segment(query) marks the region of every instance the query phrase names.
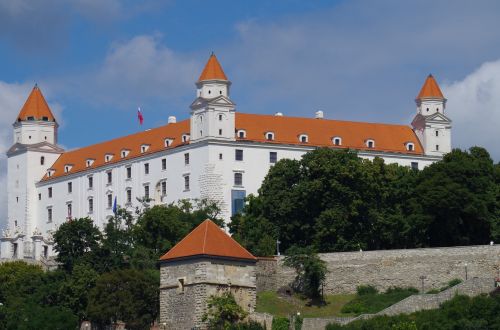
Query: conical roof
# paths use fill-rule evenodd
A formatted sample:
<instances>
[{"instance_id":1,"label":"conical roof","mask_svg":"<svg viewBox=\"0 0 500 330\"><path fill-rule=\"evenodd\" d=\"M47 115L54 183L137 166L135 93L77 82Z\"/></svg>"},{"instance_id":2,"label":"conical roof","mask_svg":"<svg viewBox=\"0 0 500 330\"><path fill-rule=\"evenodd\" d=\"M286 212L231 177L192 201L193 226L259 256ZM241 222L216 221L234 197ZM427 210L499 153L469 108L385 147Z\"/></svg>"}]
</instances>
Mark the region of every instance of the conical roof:
<instances>
[{"instance_id":1,"label":"conical roof","mask_svg":"<svg viewBox=\"0 0 500 330\"><path fill-rule=\"evenodd\" d=\"M198 81L211 80L228 80L221 66L214 53L212 53L207 63L198 80Z\"/></svg>"},{"instance_id":2,"label":"conical roof","mask_svg":"<svg viewBox=\"0 0 500 330\"><path fill-rule=\"evenodd\" d=\"M37 85L35 85L18 115L17 120L20 121L33 120L56 121L54 116L51 111L40 89Z\"/></svg>"},{"instance_id":3,"label":"conical roof","mask_svg":"<svg viewBox=\"0 0 500 330\"><path fill-rule=\"evenodd\" d=\"M161 261L167 261L176 260L182 258L197 256L210 256L237 259L251 260L256 261L255 257L232 238L213 222L207 219L194 229L176 245L160 258Z\"/></svg>"},{"instance_id":4,"label":"conical roof","mask_svg":"<svg viewBox=\"0 0 500 330\"><path fill-rule=\"evenodd\" d=\"M438 84L432 75L433 74L429 74L421 89L419 95L418 93L417 99L428 98L440 98L444 99L444 97L442 93Z\"/></svg>"}]
</instances>

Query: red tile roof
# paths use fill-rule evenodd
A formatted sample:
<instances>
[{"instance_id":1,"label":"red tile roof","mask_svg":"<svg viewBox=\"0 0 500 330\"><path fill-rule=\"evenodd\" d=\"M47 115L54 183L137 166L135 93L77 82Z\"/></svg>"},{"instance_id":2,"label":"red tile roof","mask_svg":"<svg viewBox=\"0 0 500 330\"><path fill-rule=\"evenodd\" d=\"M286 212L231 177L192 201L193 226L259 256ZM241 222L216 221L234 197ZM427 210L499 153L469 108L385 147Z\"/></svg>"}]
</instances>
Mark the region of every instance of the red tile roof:
<instances>
[{"instance_id":1,"label":"red tile roof","mask_svg":"<svg viewBox=\"0 0 500 330\"><path fill-rule=\"evenodd\" d=\"M18 121L23 121L28 120L29 116L33 118L32 120L43 120L45 116L46 121L56 121L41 91L36 84L28 97L17 118Z\"/></svg>"},{"instance_id":2,"label":"red tile roof","mask_svg":"<svg viewBox=\"0 0 500 330\"><path fill-rule=\"evenodd\" d=\"M397 153L412 155L423 155L423 149L418 139L410 126L373 123L294 117L236 113L236 130L242 129L246 131L246 138L236 137L238 141L318 147L329 147ZM182 142L182 135L190 132L190 120L185 120L180 122L167 125L63 153L50 168L56 171L49 177L45 175L41 181L44 181L130 159L176 147L190 142ZM264 135L268 132L274 132L274 141L268 141ZM300 142L298 137L302 134L306 134L309 138L307 143ZM340 137L342 144L335 147L332 141L333 137ZM373 140L375 144L374 148L368 148L365 142L369 139ZM408 151L405 143L413 143L414 147L413 151ZM166 148L165 141L166 137L172 139L172 144ZM129 150L128 156L121 158L121 150ZM105 154L113 154L111 161L105 162ZM147 152L141 152L141 145L149 145ZM95 160L90 167L85 166L87 159ZM66 174L64 170L65 165L72 165L71 170Z\"/></svg>"},{"instance_id":3,"label":"red tile roof","mask_svg":"<svg viewBox=\"0 0 500 330\"><path fill-rule=\"evenodd\" d=\"M440 98L444 99L444 97L437 82L431 74L430 73L423 85L417 97L417 99L428 98Z\"/></svg>"},{"instance_id":4,"label":"red tile roof","mask_svg":"<svg viewBox=\"0 0 500 330\"><path fill-rule=\"evenodd\" d=\"M170 250L159 259L165 261L175 260L181 258L196 256L210 256L230 258L241 259L256 261L257 259L213 222L207 219L192 231Z\"/></svg>"},{"instance_id":5,"label":"red tile roof","mask_svg":"<svg viewBox=\"0 0 500 330\"><path fill-rule=\"evenodd\" d=\"M198 81L209 80L228 80L219 62L214 54L212 53L207 63L198 80Z\"/></svg>"}]
</instances>

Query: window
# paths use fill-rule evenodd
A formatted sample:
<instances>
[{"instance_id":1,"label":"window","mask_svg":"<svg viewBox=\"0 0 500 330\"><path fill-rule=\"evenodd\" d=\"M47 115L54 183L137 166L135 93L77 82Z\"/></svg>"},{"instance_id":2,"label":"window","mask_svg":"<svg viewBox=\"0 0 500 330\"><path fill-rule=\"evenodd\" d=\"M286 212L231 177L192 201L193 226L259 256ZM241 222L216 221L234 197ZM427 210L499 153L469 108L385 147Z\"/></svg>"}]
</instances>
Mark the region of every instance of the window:
<instances>
[{"instance_id":1,"label":"window","mask_svg":"<svg viewBox=\"0 0 500 330\"><path fill-rule=\"evenodd\" d=\"M68 182L67 185L67 187L68 193L72 193L72 182Z\"/></svg>"},{"instance_id":2,"label":"window","mask_svg":"<svg viewBox=\"0 0 500 330\"><path fill-rule=\"evenodd\" d=\"M48 189L48 198L52 198L52 195L53 189L54 188L50 187Z\"/></svg>"},{"instance_id":3,"label":"window","mask_svg":"<svg viewBox=\"0 0 500 330\"><path fill-rule=\"evenodd\" d=\"M107 173L107 184L111 184L112 182L112 172L110 171L108 172Z\"/></svg>"},{"instance_id":4,"label":"window","mask_svg":"<svg viewBox=\"0 0 500 330\"><path fill-rule=\"evenodd\" d=\"M127 179L131 179L132 175L131 166L127 166L129 167L126 167L126 177Z\"/></svg>"},{"instance_id":5,"label":"window","mask_svg":"<svg viewBox=\"0 0 500 330\"><path fill-rule=\"evenodd\" d=\"M89 213L93 213L93 198L89 198L88 201L88 211Z\"/></svg>"},{"instance_id":6,"label":"window","mask_svg":"<svg viewBox=\"0 0 500 330\"><path fill-rule=\"evenodd\" d=\"M436 151L439 151L439 145L436 145Z\"/></svg>"},{"instance_id":7,"label":"window","mask_svg":"<svg viewBox=\"0 0 500 330\"><path fill-rule=\"evenodd\" d=\"M235 172L237 173L234 173L234 185L237 186L242 186L243 182L242 183L243 174L239 172Z\"/></svg>"},{"instance_id":8,"label":"window","mask_svg":"<svg viewBox=\"0 0 500 330\"><path fill-rule=\"evenodd\" d=\"M244 190L232 190L231 193L231 198L232 202L231 209L232 214L230 215L234 215L236 214L242 210L245 204L246 191Z\"/></svg>"},{"instance_id":9,"label":"window","mask_svg":"<svg viewBox=\"0 0 500 330\"><path fill-rule=\"evenodd\" d=\"M437 129L435 132L435 136L438 137L439 136L439 132Z\"/></svg>"},{"instance_id":10,"label":"window","mask_svg":"<svg viewBox=\"0 0 500 330\"><path fill-rule=\"evenodd\" d=\"M112 154L106 154L105 157L105 162L108 162L112 160L113 156Z\"/></svg>"},{"instance_id":11,"label":"window","mask_svg":"<svg viewBox=\"0 0 500 330\"><path fill-rule=\"evenodd\" d=\"M239 149L236 149L235 152L235 160L239 161L243 161L243 150Z\"/></svg>"},{"instance_id":12,"label":"window","mask_svg":"<svg viewBox=\"0 0 500 330\"><path fill-rule=\"evenodd\" d=\"M342 141L340 137L334 137L333 140L333 144L336 146L340 146L342 143Z\"/></svg>"},{"instance_id":13,"label":"window","mask_svg":"<svg viewBox=\"0 0 500 330\"><path fill-rule=\"evenodd\" d=\"M219 160L222 160L223 158L223 154L221 153L219 153Z\"/></svg>"},{"instance_id":14,"label":"window","mask_svg":"<svg viewBox=\"0 0 500 330\"><path fill-rule=\"evenodd\" d=\"M189 175L185 175L187 176L184 176L184 190L186 191L190 190L190 180Z\"/></svg>"},{"instance_id":15,"label":"window","mask_svg":"<svg viewBox=\"0 0 500 330\"><path fill-rule=\"evenodd\" d=\"M183 278L179 278L181 279L178 279L178 293L184 293L185 291L185 280Z\"/></svg>"},{"instance_id":16,"label":"window","mask_svg":"<svg viewBox=\"0 0 500 330\"><path fill-rule=\"evenodd\" d=\"M141 146L141 153L145 153L147 150L148 152L148 150L150 146L149 144L144 144L142 145Z\"/></svg>"},{"instance_id":17,"label":"window","mask_svg":"<svg viewBox=\"0 0 500 330\"><path fill-rule=\"evenodd\" d=\"M418 170L418 162L411 162L411 169L416 170Z\"/></svg>"},{"instance_id":18,"label":"window","mask_svg":"<svg viewBox=\"0 0 500 330\"><path fill-rule=\"evenodd\" d=\"M112 208L112 194L108 194L107 197L107 207L108 209Z\"/></svg>"},{"instance_id":19,"label":"window","mask_svg":"<svg viewBox=\"0 0 500 330\"><path fill-rule=\"evenodd\" d=\"M162 165L160 166L162 166L162 170L166 170L166 159L165 158L161 160Z\"/></svg>"},{"instance_id":20,"label":"window","mask_svg":"<svg viewBox=\"0 0 500 330\"><path fill-rule=\"evenodd\" d=\"M184 156L185 165L189 165L190 160L189 153L185 153Z\"/></svg>"},{"instance_id":21,"label":"window","mask_svg":"<svg viewBox=\"0 0 500 330\"><path fill-rule=\"evenodd\" d=\"M237 132L237 136L240 138L246 138L246 131L244 130L238 130Z\"/></svg>"},{"instance_id":22,"label":"window","mask_svg":"<svg viewBox=\"0 0 500 330\"><path fill-rule=\"evenodd\" d=\"M44 165L45 161L45 157L43 156L41 156L40 161L40 165Z\"/></svg>"},{"instance_id":23,"label":"window","mask_svg":"<svg viewBox=\"0 0 500 330\"><path fill-rule=\"evenodd\" d=\"M149 174L149 163L145 163L144 166L144 172L146 175Z\"/></svg>"},{"instance_id":24,"label":"window","mask_svg":"<svg viewBox=\"0 0 500 330\"><path fill-rule=\"evenodd\" d=\"M95 159L87 159L86 162L86 167L89 167L93 164L94 160Z\"/></svg>"},{"instance_id":25,"label":"window","mask_svg":"<svg viewBox=\"0 0 500 330\"><path fill-rule=\"evenodd\" d=\"M272 132L267 132L265 135L267 140L270 141L274 140L274 133Z\"/></svg>"},{"instance_id":26,"label":"window","mask_svg":"<svg viewBox=\"0 0 500 330\"><path fill-rule=\"evenodd\" d=\"M53 212L52 208L48 208L47 211L47 222L50 223L52 222L53 218Z\"/></svg>"},{"instance_id":27,"label":"window","mask_svg":"<svg viewBox=\"0 0 500 330\"><path fill-rule=\"evenodd\" d=\"M72 167L72 165L65 165L64 170L65 173L69 173L67 172L71 171Z\"/></svg>"},{"instance_id":28,"label":"window","mask_svg":"<svg viewBox=\"0 0 500 330\"><path fill-rule=\"evenodd\" d=\"M41 200L41 196L42 196L40 192L38 195L38 200Z\"/></svg>"},{"instance_id":29,"label":"window","mask_svg":"<svg viewBox=\"0 0 500 330\"><path fill-rule=\"evenodd\" d=\"M161 195L164 196L166 195L166 181L162 181L161 184Z\"/></svg>"},{"instance_id":30,"label":"window","mask_svg":"<svg viewBox=\"0 0 500 330\"><path fill-rule=\"evenodd\" d=\"M366 146L369 148L374 148L375 144L374 140L368 139L370 140L366 140Z\"/></svg>"},{"instance_id":31,"label":"window","mask_svg":"<svg viewBox=\"0 0 500 330\"><path fill-rule=\"evenodd\" d=\"M88 189L93 189L93 178L94 177L90 176L88 178Z\"/></svg>"},{"instance_id":32,"label":"window","mask_svg":"<svg viewBox=\"0 0 500 330\"><path fill-rule=\"evenodd\" d=\"M222 121L223 119L223 115L221 114L218 115L219 121Z\"/></svg>"},{"instance_id":33,"label":"window","mask_svg":"<svg viewBox=\"0 0 500 330\"><path fill-rule=\"evenodd\" d=\"M173 141L173 140L168 138L164 140L165 144L165 147L170 147L172 145Z\"/></svg>"},{"instance_id":34,"label":"window","mask_svg":"<svg viewBox=\"0 0 500 330\"><path fill-rule=\"evenodd\" d=\"M43 256L44 258L48 258L48 247L49 246L45 245L43 247Z\"/></svg>"},{"instance_id":35,"label":"window","mask_svg":"<svg viewBox=\"0 0 500 330\"><path fill-rule=\"evenodd\" d=\"M188 142L189 140L189 135L187 134L183 134L182 137L182 142Z\"/></svg>"},{"instance_id":36,"label":"window","mask_svg":"<svg viewBox=\"0 0 500 330\"><path fill-rule=\"evenodd\" d=\"M42 121L48 121L48 117L44 116L43 118L42 116Z\"/></svg>"},{"instance_id":37,"label":"window","mask_svg":"<svg viewBox=\"0 0 500 330\"><path fill-rule=\"evenodd\" d=\"M219 129L219 135L222 135L222 129Z\"/></svg>"},{"instance_id":38,"label":"window","mask_svg":"<svg viewBox=\"0 0 500 330\"><path fill-rule=\"evenodd\" d=\"M69 203L67 205L67 218L70 219L72 218L72 205L73 204Z\"/></svg>"},{"instance_id":39,"label":"window","mask_svg":"<svg viewBox=\"0 0 500 330\"><path fill-rule=\"evenodd\" d=\"M305 134L301 134L299 137L299 141L302 143L307 143L308 141L308 136Z\"/></svg>"},{"instance_id":40,"label":"window","mask_svg":"<svg viewBox=\"0 0 500 330\"><path fill-rule=\"evenodd\" d=\"M269 162L274 164L275 163L277 162L277 152L270 152L269 155Z\"/></svg>"},{"instance_id":41,"label":"window","mask_svg":"<svg viewBox=\"0 0 500 330\"><path fill-rule=\"evenodd\" d=\"M409 151L414 151L414 144L410 142L409 142L407 143L406 144L406 149Z\"/></svg>"},{"instance_id":42,"label":"window","mask_svg":"<svg viewBox=\"0 0 500 330\"><path fill-rule=\"evenodd\" d=\"M144 196L146 200L149 200L150 196L149 191L149 185L145 185L144 188Z\"/></svg>"},{"instance_id":43,"label":"window","mask_svg":"<svg viewBox=\"0 0 500 330\"><path fill-rule=\"evenodd\" d=\"M132 202L132 191L131 189L127 189L126 191L127 199L127 204L131 204Z\"/></svg>"},{"instance_id":44,"label":"window","mask_svg":"<svg viewBox=\"0 0 500 330\"><path fill-rule=\"evenodd\" d=\"M125 149L124 148L121 152L121 158L123 158L127 157L130 151L131 150Z\"/></svg>"}]
</instances>

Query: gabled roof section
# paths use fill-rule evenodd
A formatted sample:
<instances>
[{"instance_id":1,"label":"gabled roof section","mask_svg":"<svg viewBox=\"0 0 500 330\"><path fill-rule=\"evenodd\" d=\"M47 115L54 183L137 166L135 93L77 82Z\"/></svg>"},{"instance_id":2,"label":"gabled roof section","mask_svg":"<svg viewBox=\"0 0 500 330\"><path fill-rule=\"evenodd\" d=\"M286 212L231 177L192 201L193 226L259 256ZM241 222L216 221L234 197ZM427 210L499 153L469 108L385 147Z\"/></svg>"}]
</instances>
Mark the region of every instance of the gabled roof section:
<instances>
[{"instance_id":1,"label":"gabled roof section","mask_svg":"<svg viewBox=\"0 0 500 330\"><path fill-rule=\"evenodd\" d=\"M211 80L228 80L221 66L214 53L212 53L207 63L198 80L198 81Z\"/></svg>"},{"instance_id":2,"label":"gabled roof section","mask_svg":"<svg viewBox=\"0 0 500 330\"><path fill-rule=\"evenodd\" d=\"M242 138L236 136L236 140L267 143L319 147L347 148L366 151L400 153L412 155L424 155L423 150L415 133L409 126L388 124L345 121L297 117L251 114L235 112L236 119L235 130L246 130L246 136ZM343 143L336 147L331 139L335 137L340 137ZM368 148L365 142L369 139L375 140L375 148ZM415 150L408 151L405 145L408 141L415 144ZM306 143L299 142L300 134L307 134L308 138ZM274 132L274 139L270 141L266 139L266 132Z\"/></svg>"},{"instance_id":3,"label":"gabled roof section","mask_svg":"<svg viewBox=\"0 0 500 330\"><path fill-rule=\"evenodd\" d=\"M213 222L207 219L192 231L170 250L159 259L162 261L170 261L188 257L201 256L207 256L246 260L256 261L257 259Z\"/></svg>"},{"instance_id":4,"label":"gabled roof section","mask_svg":"<svg viewBox=\"0 0 500 330\"><path fill-rule=\"evenodd\" d=\"M97 168L133 158L140 157L157 152L187 144L188 142L182 142L182 134L189 134L189 120L185 120L177 123L172 123L162 126L123 137L74 150L63 153L56 161L52 167L55 171L51 177L44 176L41 181L52 180L59 177ZM105 159L105 154L111 154L120 155L123 148L131 151L124 157L114 157L106 163ZM70 172L65 173L64 168L64 164L74 164ZM172 142L167 147L164 140L168 137L172 139ZM87 167L87 159L94 159L91 165ZM146 144L150 146L145 151L140 147Z\"/></svg>"},{"instance_id":5,"label":"gabled roof section","mask_svg":"<svg viewBox=\"0 0 500 330\"><path fill-rule=\"evenodd\" d=\"M50 121L55 122L55 118L50 109L39 87L36 84L27 99L19 114L18 113L17 121L38 120Z\"/></svg>"},{"instance_id":6,"label":"gabled roof section","mask_svg":"<svg viewBox=\"0 0 500 330\"><path fill-rule=\"evenodd\" d=\"M432 74L429 74L429 75L423 85L417 97L417 99L430 98L437 98L444 99L444 97L442 93L438 84Z\"/></svg>"}]
</instances>

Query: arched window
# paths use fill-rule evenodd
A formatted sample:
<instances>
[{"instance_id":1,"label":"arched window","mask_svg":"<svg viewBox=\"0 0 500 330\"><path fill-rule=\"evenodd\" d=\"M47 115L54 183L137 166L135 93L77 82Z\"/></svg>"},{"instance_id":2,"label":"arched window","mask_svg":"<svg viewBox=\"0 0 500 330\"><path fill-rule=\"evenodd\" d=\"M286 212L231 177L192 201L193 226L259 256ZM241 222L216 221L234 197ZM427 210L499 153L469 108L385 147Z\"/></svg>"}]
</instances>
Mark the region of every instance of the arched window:
<instances>
[{"instance_id":1,"label":"arched window","mask_svg":"<svg viewBox=\"0 0 500 330\"><path fill-rule=\"evenodd\" d=\"M189 140L189 134L183 134L182 137L182 142L188 142Z\"/></svg>"},{"instance_id":2,"label":"arched window","mask_svg":"<svg viewBox=\"0 0 500 330\"><path fill-rule=\"evenodd\" d=\"M410 142L407 142L406 145L406 149L409 151L414 151L415 149L414 144Z\"/></svg>"},{"instance_id":3,"label":"arched window","mask_svg":"<svg viewBox=\"0 0 500 330\"><path fill-rule=\"evenodd\" d=\"M266 132L265 135L266 140L271 141L273 141L275 138L275 136L273 132Z\"/></svg>"},{"instance_id":4,"label":"arched window","mask_svg":"<svg viewBox=\"0 0 500 330\"><path fill-rule=\"evenodd\" d=\"M375 141L371 139L367 139L369 140L366 140L366 146L369 148L374 148L375 146Z\"/></svg>"},{"instance_id":5,"label":"arched window","mask_svg":"<svg viewBox=\"0 0 500 330\"><path fill-rule=\"evenodd\" d=\"M301 134L299 137L299 141L302 143L307 143L308 141L308 135L305 134Z\"/></svg>"},{"instance_id":6,"label":"arched window","mask_svg":"<svg viewBox=\"0 0 500 330\"><path fill-rule=\"evenodd\" d=\"M334 137L332 140L333 144L336 146L341 146L342 144L342 139L339 137Z\"/></svg>"},{"instance_id":7,"label":"arched window","mask_svg":"<svg viewBox=\"0 0 500 330\"><path fill-rule=\"evenodd\" d=\"M238 130L237 133L238 138L246 138L246 131L244 130Z\"/></svg>"}]
</instances>

